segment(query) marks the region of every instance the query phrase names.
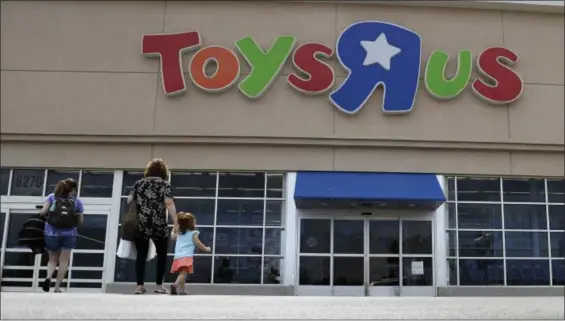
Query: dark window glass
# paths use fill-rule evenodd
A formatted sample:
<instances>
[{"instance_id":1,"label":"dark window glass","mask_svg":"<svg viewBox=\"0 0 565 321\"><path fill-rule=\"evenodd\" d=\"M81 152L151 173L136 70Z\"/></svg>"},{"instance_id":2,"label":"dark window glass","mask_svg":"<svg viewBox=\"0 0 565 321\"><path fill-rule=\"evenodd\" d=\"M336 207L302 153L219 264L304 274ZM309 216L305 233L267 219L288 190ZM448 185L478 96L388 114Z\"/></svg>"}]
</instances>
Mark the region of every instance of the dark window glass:
<instances>
[{"instance_id":1,"label":"dark window glass","mask_svg":"<svg viewBox=\"0 0 565 321\"><path fill-rule=\"evenodd\" d=\"M7 239L6 248L20 248L26 246L18 245L19 239L18 235L25 221L32 217L32 216L36 214L26 213L18 213L12 212L9 217L9 224L7 234Z\"/></svg>"},{"instance_id":2,"label":"dark window glass","mask_svg":"<svg viewBox=\"0 0 565 321\"><path fill-rule=\"evenodd\" d=\"M190 275L187 279L187 283L202 283L204 284L211 283L212 277L212 256L200 256L198 255L194 257L194 272L196 273ZM171 275L171 280L167 282L174 282L176 275Z\"/></svg>"},{"instance_id":3,"label":"dark window glass","mask_svg":"<svg viewBox=\"0 0 565 321\"><path fill-rule=\"evenodd\" d=\"M546 205L528 205L504 204L505 228L508 229L541 229L546 230L547 226Z\"/></svg>"},{"instance_id":4,"label":"dark window glass","mask_svg":"<svg viewBox=\"0 0 565 321\"><path fill-rule=\"evenodd\" d=\"M84 222L78 229L79 234L84 237L78 237L77 242L77 249L100 250L104 250L105 248L106 237L107 219L107 215L93 214L84 214Z\"/></svg>"},{"instance_id":5,"label":"dark window glass","mask_svg":"<svg viewBox=\"0 0 565 321\"><path fill-rule=\"evenodd\" d=\"M2 278L33 278L33 269L26 270L20 269L13 269L15 270L9 269L3 269L2 272Z\"/></svg>"},{"instance_id":6,"label":"dark window glass","mask_svg":"<svg viewBox=\"0 0 565 321\"><path fill-rule=\"evenodd\" d=\"M456 207L455 203L449 203L447 204L448 216L448 228L456 228Z\"/></svg>"},{"instance_id":7,"label":"dark window glass","mask_svg":"<svg viewBox=\"0 0 565 321\"><path fill-rule=\"evenodd\" d=\"M548 197L548 201L551 203L565 203L565 179L547 179Z\"/></svg>"},{"instance_id":8,"label":"dark window glass","mask_svg":"<svg viewBox=\"0 0 565 321\"><path fill-rule=\"evenodd\" d=\"M459 257L503 257L502 244L502 232L480 231L458 231Z\"/></svg>"},{"instance_id":9,"label":"dark window glass","mask_svg":"<svg viewBox=\"0 0 565 321\"><path fill-rule=\"evenodd\" d=\"M34 253L28 252L7 252L6 251L5 256L4 266L27 266L31 267L34 266L35 262L35 255L32 254Z\"/></svg>"},{"instance_id":10,"label":"dark window glass","mask_svg":"<svg viewBox=\"0 0 565 321\"><path fill-rule=\"evenodd\" d=\"M565 230L565 206L557 205L550 205L549 207L549 211L550 229L555 230Z\"/></svg>"},{"instance_id":11,"label":"dark window glass","mask_svg":"<svg viewBox=\"0 0 565 321\"><path fill-rule=\"evenodd\" d=\"M447 230L448 238L448 247L449 251L448 252L448 256L456 256L457 250L457 243L456 245L457 237L457 232L452 230L448 231Z\"/></svg>"},{"instance_id":12,"label":"dark window glass","mask_svg":"<svg viewBox=\"0 0 565 321\"><path fill-rule=\"evenodd\" d=\"M363 254L364 250L364 221L358 220L334 220L334 232L333 236L334 240L333 244L334 250L333 254ZM335 272L334 274L334 282L335 280Z\"/></svg>"},{"instance_id":13,"label":"dark window glass","mask_svg":"<svg viewBox=\"0 0 565 321\"><path fill-rule=\"evenodd\" d=\"M262 228L232 228L216 228L215 243L215 253L220 254L261 254L262 248L262 235L263 231Z\"/></svg>"},{"instance_id":14,"label":"dark window glass","mask_svg":"<svg viewBox=\"0 0 565 321\"><path fill-rule=\"evenodd\" d=\"M506 261L507 279L507 286L540 285L550 285L549 266L549 260L518 260L510 259Z\"/></svg>"},{"instance_id":15,"label":"dark window glass","mask_svg":"<svg viewBox=\"0 0 565 321\"><path fill-rule=\"evenodd\" d=\"M263 284L281 284L282 280L281 276L282 258L264 257L264 263Z\"/></svg>"},{"instance_id":16,"label":"dark window glass","mask_svg":"<svg viewBox=\"0 0 565 321\"><path fill-rule=\"evenodd\" d=\"M315 219L302 219L300 226L300 253L330 253L330 242L331 230L330 231L331 221L323 219L319 220Z\"/></svg>"},{"instance_id":17,"label":"dark window glass","mask_svg":"<svg viewBox=\"0 0 565 321\"><path fill-rule=\"evenodd\" d=\"M103 287L102 283L95 283L77 282L71 282L70 285L71 288L86 288L90 289L97 288L95 289L101 288ZM40 286L40 283L37 284Z\"/></svg>"},{"instance_id":18,"label":"dark window glass","mask_svg":"<svg viewBox=\"0 0 565 321\"><path fill-rule=\"evenodd\" d=\"M283 195L284 187L283 189L284 183L284 175L282 174L268 174L267 177L267 197L270 198L282 198L285 196Z\"/></svg>"},{"instance_id":19,"label":"dark window glass","mask_svg":"<svg viewBox=\"0 0 565 321\"><path fill-rule=\"evenodd\" d=\"M78 182L79 180L79 170L48 170L47 177L47 185L45 194L47 195L54 192L57 183L62 180L69 178L71 178Z\"/></svg>"},{"instance_id":20,"label":"dark window glass","mask_svg":"<svg viewBox=\"0 0 565 321\"><path fill-rule=\"evenodd\" d=\"M122 190L121 195L125 196L129 195L130 192L132 188L135 183L136 182L144 177L144 173L141 171L142 172L136 171L124 171L123 174L122 186Z\"/></svg>"},{"instance_id":21,"label":"dark window glass","mask_svg":"<svg viewBox=\"0 0 565 321\"><path fill-rule=\"evenodd\" d=\"M399 254L400 231L399 226L400 222L397 220L384 221L377 220L369 222L369 254Z\"/></svg>"},{"instance_id":22,"label":"dark window glass","mask_svg":"<svg viewBox=\"0 0 565 321\"><path fill-rule=\"evenodd\" d=\"M330 257L300 257L299 262L299 285L315 285L330 286Z\"/></svg>"},{"instance_id":23,"label":"dark window glass","mask_svg":"<svg viewBox=\"0 0 565 321\"><path fill-rule=\"evenodd\" d=\"M415 257L405 257L402 259L403 263L403 286L433 286L433 263L431 257L425 257L421 258ZM423 264L423 274L413 274L412 271L413 271L412 266L418 264Z\"/></svg>"},{"instance_id":24,"label":"dark window glass","mask_svg":"<svg viewBox=\"0 0 565 321\"><path fill-rule=\"evenodd\" d=\"M460 229L498 229L502 228L502 223L501 206L497 204L462 204L457 204L458 210L458 223Z\"/></svg>"},{"instance_id":25,"label":"dark window glass","mask_svg":"<svg viewBox=\"0 0 565 321\"><path fill-rule=\"evenodd\" d=\"M457 197L458 201L500 201L500 178L489 178L467 177L457 177Z\"/></svg>"},{"instance_id":26,"label":"dark window glass","mask_svg":"<svg viewBox=\"0 0 565 321\"><path fill-rule=\"evenodd\" d=\"M196 219L196 223L198 226L205 225L214 225L215 201L212 199L180 199L176 198L175 201L175 205L178 212L189 212L193 214Z\"/></svg>"},{"instance_id":27,"label":"dark window glass","mask_svg":"<svg viewBox=\"0 0 565 321\"><path fill-rule=\"evenodd\" d=\"M82 174L80 194L81 197L92 197L105 198L112 197L114 172L90 171L83 171Z\"/></svg>"},{"instance_id":28,"label":"dark window glass","mask_svg":"<svg viewBox=\"0 0 565 321\"><path fill-rule=\"evenodd\" d=\"M504 271L503 260L478 259L459 259L460 283L461 286L504 285Z\"/></svg>"},{"instance_id":29,"label":"dark window glass","mask_svg":"<svg viewBox=\"0 0 565 321\"><path fill-rule=\"evenodd\" d=\"M403 254L432 254L433 239L432 238L432 221L402 221Z\"/></svg>"},{"instance_id":30,"label":"dark window glass","mask_svg":"<svg viewBox=\"0 0 565 321\"><path fill-rule=\"evenodd\" d=\"M221 199L217 201L218 206L217 217L217 225L234 225L261 226L263 225L264 211L264 200L258 200L228 199L230 200Z\"/></svg>"},{"instance_id":31,"label":"dark window glass","mask_svg":"<svg viewBox=\"0 0 565 321\"><path fill-rule=\"evenodd\" d=\"M455 201L455 192L456 194L455 187L455 178L453 177L447 177L447 192L448 200L451 201Z\"/></svg>"},{"instance_id":32,"label":"dark window glass","mask_svg":"<svg viewBox=\"0 0 565 321\"><path fill-rule=\"evenodd\" d=\"M102 279L103 273L102 271L92 271L76 270L72 270L71 273L71 279L92 279L94 280L98 279Z\"/></svg>"},{"instance_id":33,"label":"dark window glass","mask_svg":"<svg viewBox=\"0 0 565 321\"><path fill-rule=\"evenodd\" d=\"M514 178L510 179L503 179L503 198L504 202L545 202L545 184L543 179L529 179L525 178L523 179Z\"/></svg>"},{"instance_id":34,"label":"dark window glass","mask_svg":"<svg viewBox=\"0 0 565 321\"><path fill-rule=\"evenodd\" d=\"M218 193L219 197L244 197L261 198L265 196L265 173L248 173L243 172L241 173L220 173L219 182L219 189Z\"/></svg>"},{"instance_id":35,"label":"dark window glass","mask_svg":"<svg viewBox=\"0 0 565 321\"><path fill-rule=\"evenodd\" d=\"M114 277L115 282L136 282L135 267L135 260L124 259L116 257ZM156 266L158 260L154 259L146 263L145 274L145 282L155 282L156 278ZM164 282L169 283L175 280L175 276L170 274L167 268L164 277ZM198 261L195 256L194 263L194 268L195 274L202 273L206 271L196 272L199 267L197 264ZM167 267L171 267L173 260L173 256L167 256ZM190 276L187 280L190 281Z\"/></svg>"},{"instance_id":36,"label":"dark window glass","mask_svg":"<svg viewBox=\"0 0 565 321\"><path fill-rule=\"evenodd\" d=\"M265 228L265 254L276 255L280 255L281 251L282 229L278 228Z\"/></svg>"},{"instance_id":37,"label":"dark window glass","mask_svg":"<svg viewBox=\"0 0 565 321\"><path fill-rule=\"evenodd\" d=\"M506 257L547 257L549 254L547 232L522 232L506 231L505 235Z\"/></svg>"},{"instance_id":38,"label":"dark window glass","mask_svg":"<svg viewBox=\"0 0 565 321\"><path fill-rule=\"evenodd\" d=\"M449 277L449 281L448 285L455 286L459 285L458 284L457 275L457 260L455 259L448 259Z\"/></svg>"},{"instance_id":39,"label":"dark window glass","mask_svg":"<svg viewBox=\"0 0 565 321\"><path fill-rule=\"evenodd\" d=\"M43 192L45 170L41 169L13 169L13 176L11 186L11 190L10 194L16 196L42 196Z\"/></svg>"},{"instance_id":40,"label":"dark window glass","mask_svg":"<svg viewBox=\"0 0 565 321\"><path fill-rule=\"evenodd\" d=\"M6 213L2 212L0 212L0 246L3 239L4 230L4 226L6 217Z\"/></svg>"},{"instance_id":41,"label":"dark window glass","mask_svg":"<svg viewBox=\"0 0 565 321\"><path fill-rule=\"evenodd\" d=\"M78 253L72 252L73 259L72 264L73 267L103 267L104 261L104 254L100 253Z\"/></svg>"},{"instance_id":42,"label":"dark window glass","mask_svg":"<svg viewBox=\"0 0 565 321\"><path fill-rule=\"evenodd\" d=\"M215 260L214 283L220 283L259 284L261 283L261 257L231 257L227 256L225 257L216 257Z\"/></svg>"},{"instance_id":43,"label":"dark window glass","mask_svg":"<svg viewBox=\"0 0 565 321\"><path fill-rule=\"evenodd\" d=\"M283 226L284 201L275 200L267 200L266 207L266 211L265 226Z\"/></svg>"},{"instance_id":44,"label":"dark window glass","mask_svg":"<svg viewBox=\"0 0 565 321\"><path fill-rule=\"evenodd\" d=\"M174 196L195 197L214 197L216 194L216 180L217 174L214 172L211 173L207 172L171 172L171 183Z\"/></svg>"},{"instance_id":45,"label":"dark window glass","mask_svg":"<svg viewBox=\"0 0 565 321\"><path fill-rule=\"evenodd\" d=\"M10 169L7 169L3 168L1 169L0 170L0 195L6 195L8 194L9 178L10 173Z\"/></svg>"},{"instance_id":46,"label":"dark window glass","mask_svg":"<svg viewBox=\"0 0 565 321\"><path fill-rule=\"evenodd\" d=\"M559 285L561 286L565 285L565 260L561 259L559 260L552 260L552 264L553 284L554 286Z\"/></svg>"},{"instance_id":47,"label":"dark window glass","mask_svg":"<svg viewBox=\"0 0 565 321\"><path fill-rule=\"evenodd\" d=\"M364 257L334 257L333 262L334 266L333 283L334 286L360 286L364 284Z\"/></svg>"},{"instance_id":48,"label":"dark window glass","mask_svg":"<svg viewBox=\"0 0 565 321\"><path fill-rule=\"evenodd\" d=\"M551 256L557 258L564 258L565 256L565 232L551 232L550 234L551 246Z\"/></svg>"},{"instance_id":49,"label":"dark window glass","mask_svg":"<svg viewBox=\"0 0 565 321\"><path fill-rule=\"evenodd\" d=\"M370 257L369 260L369 282L370 286L399 286L400 278L400 265L398 257Z\"/></svg>"}]
</instances>

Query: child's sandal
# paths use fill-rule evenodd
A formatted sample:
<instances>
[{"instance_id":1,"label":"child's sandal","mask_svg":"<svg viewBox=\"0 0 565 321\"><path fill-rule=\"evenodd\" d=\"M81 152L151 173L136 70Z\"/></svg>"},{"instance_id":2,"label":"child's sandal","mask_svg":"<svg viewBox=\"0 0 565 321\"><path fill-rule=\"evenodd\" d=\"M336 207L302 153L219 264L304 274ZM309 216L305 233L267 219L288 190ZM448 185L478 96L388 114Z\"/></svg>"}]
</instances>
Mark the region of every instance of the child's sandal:
<instances>
[{"instance_id":1,"label":"child's sandal","mask_svg":"<svg viewBox=\"0 0 565 321\"><path fill-rule=\"evenodd\" d=\"M176 295L178 294L177 289L175 284L171 284L170 289L170 294L172 295Z\"/></svg>"}]
</instances>

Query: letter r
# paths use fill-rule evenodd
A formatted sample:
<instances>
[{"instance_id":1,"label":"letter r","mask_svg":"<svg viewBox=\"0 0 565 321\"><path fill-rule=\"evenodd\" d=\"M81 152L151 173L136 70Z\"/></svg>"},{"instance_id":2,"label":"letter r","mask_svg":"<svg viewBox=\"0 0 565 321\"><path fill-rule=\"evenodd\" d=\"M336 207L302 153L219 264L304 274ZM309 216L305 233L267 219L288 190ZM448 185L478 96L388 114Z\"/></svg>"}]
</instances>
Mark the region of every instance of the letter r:
<instances>
[{"instance_id":1,"label":"letter r","mask_svg":"<svg viewBox=\"0 0 565 321\"><path fill-rule=\"evenodd\" d=\"M144 35L142 39L142 54L148 57L160 57L160 66L164 92L168 95L172 95L184 92L186 89L186 84L184 76L184 72L182 66L182 55L186 52L196 49L200 44L200 36L198 32L185 32L187 33L165 34Z\"/></svg>"}]
</instances>

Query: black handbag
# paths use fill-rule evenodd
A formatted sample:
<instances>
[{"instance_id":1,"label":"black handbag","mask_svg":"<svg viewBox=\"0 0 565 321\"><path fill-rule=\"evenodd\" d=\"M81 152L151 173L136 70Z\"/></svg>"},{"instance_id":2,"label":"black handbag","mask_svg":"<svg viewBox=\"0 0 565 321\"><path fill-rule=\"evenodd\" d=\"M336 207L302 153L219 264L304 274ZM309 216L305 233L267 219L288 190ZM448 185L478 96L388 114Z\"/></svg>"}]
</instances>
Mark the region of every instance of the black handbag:
<instances>
[{"instance_id":1,"label":"black handbag","mask_svg":"<svg viewBox=\"0 0 565 321\"><path fill-rule=\"evenodd\" d=\"M124 240L134 242L137 238L139 231L139 223L137 217L137 204L136 200L132 200L129 206L128 210L122 223L121 230L121 238Z\"/></svg>"}]
</instances>

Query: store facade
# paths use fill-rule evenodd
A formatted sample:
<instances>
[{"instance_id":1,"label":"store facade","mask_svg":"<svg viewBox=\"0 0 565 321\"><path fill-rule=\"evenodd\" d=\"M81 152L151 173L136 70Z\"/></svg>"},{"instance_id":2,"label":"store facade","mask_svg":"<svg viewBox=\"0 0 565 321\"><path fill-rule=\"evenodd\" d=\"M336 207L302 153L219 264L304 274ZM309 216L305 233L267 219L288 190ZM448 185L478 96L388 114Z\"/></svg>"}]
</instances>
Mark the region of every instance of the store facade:
<instances>
[{"instance_id":1,"label":"store facade","mask_svg":"<svg viewBox=\"0 0 565 321\"><path fill-rule=\"evenodd\" d=\"M115 252L126 195L150 158L159 157L169 163L177 208L195 213L204 242L213 247L212 254L197 254L193 289L199 292L297 295L412 296L507 294L562 294L565 283L565 221L563 55L563 8L502 6L431 7L427 4L393 5L375 2L363 4L292 2L7 2L2 3L1 232L2 291L34 291L45 274L45 258L34 257L16 244L19 227L62 177L77 178L87 218L79 233L94 240L82 239L73 255L67 285L70 291L129 292L134 282L133 263L116 258ZM148 264L147 281L154 280L152 263Z\"/></svg>"}]
</instances>

